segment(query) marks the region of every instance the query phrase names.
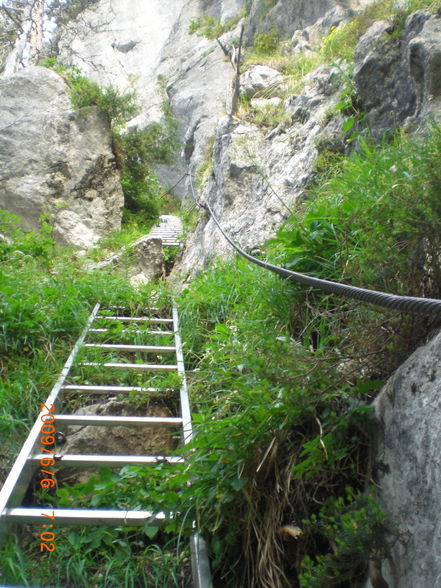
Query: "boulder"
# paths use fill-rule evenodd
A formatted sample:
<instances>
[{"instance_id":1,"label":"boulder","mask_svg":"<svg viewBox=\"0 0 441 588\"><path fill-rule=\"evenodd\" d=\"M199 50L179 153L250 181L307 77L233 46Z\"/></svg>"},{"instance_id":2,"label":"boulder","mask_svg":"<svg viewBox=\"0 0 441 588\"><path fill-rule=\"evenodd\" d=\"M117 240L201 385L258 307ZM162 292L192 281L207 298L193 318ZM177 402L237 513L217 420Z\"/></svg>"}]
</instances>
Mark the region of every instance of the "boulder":
<instances>
[{"instance_id":1,"label":"boulder","mask_svg":"<svg viewBox=\"0 0 441 588\"><path fill-rule=\"evenodd\" d=\"M84 108L76 111L72 109L67 86L63 78L52 71L41 67L30 67L0 81L0 207L18 215L23 221L22 227L30 231L38 229L40 215L48 215L53 228L53 235L58 242L86 249L121 226L121 213L124 200L113 152L110 128L107 115L95 107Z\"/></svg>"},{"instance_id":2,"label":"boulder","mask_svg":"<svg viewBox=\"0 0 441 588\"><path fill-rule=\"evenodd\" d=\"M267 66L257 65L244 72L244 73L241 77L241 91L249 98L255 97L257 95L261 95L264 91L282 84L283 80L283 76L276 70Z\"/></svg>"},{"instance_id":3,"label":"boulder","mask_svg":"<svg viewBox=\"0 0 441 588\"><path fill-rule=\"evenodd\" d=\"M440 516L441 492L441 466L439 446L441 435L441 332L425 346L416 351L394 374L375 401L375 410L381 424L382 437L378 460L381 467L379 498L381 505L389 516L398 536L391 548L390 558L383 562L383 573L390 587L409 588L441 588L441 520Z\"/></svg>"},{"instance_id":4,"label":"boulder","mask_svg":"<svg viewBox=\"0 0 441 588\"><path fill-rule=\"evenodd\" d=\"M165 267L162 240L159 238L153 238L148 235L128 246L124 247L118 252L97 263L92 265L89 269L102 269L110 266L125 271L132 285L136 287L157 280L165 275Z\"/></svg>"}]
</instances>

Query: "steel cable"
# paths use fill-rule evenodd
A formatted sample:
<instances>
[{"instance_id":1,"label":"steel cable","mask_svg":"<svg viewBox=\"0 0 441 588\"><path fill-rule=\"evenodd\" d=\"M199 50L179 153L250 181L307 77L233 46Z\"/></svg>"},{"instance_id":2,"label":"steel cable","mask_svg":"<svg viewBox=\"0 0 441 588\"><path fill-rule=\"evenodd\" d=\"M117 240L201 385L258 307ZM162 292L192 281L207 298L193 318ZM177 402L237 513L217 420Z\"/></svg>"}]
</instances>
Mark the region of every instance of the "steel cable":
<instances>
[{"instance_id":1,"label":"steel cable","mask_svg":"<svg viewBox=\"0 0 441 588\"><path fill-rule=\"evenodd\" d=\"M441 300L397 295L357 287L313 277L286 269L263 261L247 253L238 245L232 239L225 231L216 217L208 203L201 203L196 199L191 172L189 174L192 196L197 205L207 210L213 220L226 240L239 254L252 263L278 274L285 279L290 280L334 294L372 304L412 314L441 318Z\"/></svg>"}]
</instances>

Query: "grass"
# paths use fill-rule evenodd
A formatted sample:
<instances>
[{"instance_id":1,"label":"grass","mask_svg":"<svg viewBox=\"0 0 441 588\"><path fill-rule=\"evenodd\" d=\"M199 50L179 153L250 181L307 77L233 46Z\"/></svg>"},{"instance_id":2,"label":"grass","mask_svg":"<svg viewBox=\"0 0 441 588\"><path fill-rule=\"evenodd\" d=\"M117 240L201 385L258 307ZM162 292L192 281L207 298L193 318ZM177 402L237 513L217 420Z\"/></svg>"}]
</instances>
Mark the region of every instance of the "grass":
<instances>
[{"instance_id":1,"label":"grass","mask_svg":"<svg viewBox=\"0 0 441 588\"><path fill-rule=\"evenodd\" d=\"M215 141L215 137L213 136L208 139L204 148L203 158L200 164L196 174L196 185L200 193L204 187L208 182L213 170L213 149Z\"/></svg>"},{"instance_id":2,"label":"grass","mask_svg":"<svg viewBox=\"0 0 441 588\"><path fill-rule=\"evenodd\" d=\"M188 30L189 35L197 34L199 36L203 36L209 39L215 39L220 37L224 34L234 29L244 15L245 14L242 10L239 14L228 19L223 24L219 20L206 14L205 14L190 22Z\"/></svg>"},{"instance_id":3,"label":"grass","mask_svg":"<svg viewBox=\"0 0 441 588\"><path fill-rule=\"evenodd\" d=\"M145 530L129 528L110 529L102 527L75 527L68 529L57 529L56 550L51 554L40 554L39 549L39 539L32 539L32 533L28 528L27 540L23 543L17 535L10 537L2 552L2 570L0 574L0 582L11 584L17 582L24 586L62 586L66 588L84 586L93 586L99 588L151 588L161 588L166 587L187 588L191 587L190 557L189 550L180 545L178 541L162 535L151 540Z\"/></svg>"},{"instance_id":4,"label":"grass","mask_svg":"<svg viewBox=\"0 0 441 588\"><path fill-rule=\"evenodd\" d=\"M165 289L159 284L134 291L124 278L115 273L88 272L70 250L55 249L50 234L50 226L44 222L41 233L23 233L16 218L3 211L0 216L1 231L13 237L13 245L0 240L0 312L1 316L0 341L0 428L3 442L0 454L0 483L4 480L11 465L36 417L40 403L46 398L58 375L95 302L99 300L104 305L122 305L136 313L143 313L152 299L155 305L169 310L170 302ZM11 534L0 552L0 583L30 586L95 586L110 587L173 586L184 588L189 585L189 554L185 543L154 531L148 525L143 529L74 528L56 530L56 550L52 553L40 553L38 533L33 527L21 527ZM176 373L148 380L146 374L140 384L165 388L166 403L176 402L169 390L180 385ZM128 399L136 408L158 399L134 395ZM137 333L138 341L145 341L145 335ZM170 337L160 337L158 341L170 342ZM54 497L47 495L43 504Z\"/></svg>"},{"instance_id":5,"label":"grass","mask_svg":"<svg viewBox=\"0 0 441 588\"><path fill-rule=\"evenodd\" d=\"M286 113L283 101L279 104L264 104L261 106L254 106L243 98L236 115L246 122L250 122L262 128L274 128L288 120L290 116Z\"/></svg>"}]
</instances>

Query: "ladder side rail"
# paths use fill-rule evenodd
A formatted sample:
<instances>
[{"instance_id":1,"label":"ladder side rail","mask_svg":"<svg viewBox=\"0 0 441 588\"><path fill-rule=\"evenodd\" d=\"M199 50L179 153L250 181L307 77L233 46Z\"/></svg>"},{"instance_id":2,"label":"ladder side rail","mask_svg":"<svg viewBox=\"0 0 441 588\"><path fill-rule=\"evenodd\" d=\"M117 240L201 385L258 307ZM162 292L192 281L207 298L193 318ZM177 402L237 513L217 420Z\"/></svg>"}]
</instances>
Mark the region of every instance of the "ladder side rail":
<instances>
[{"instance_id":1,"label":"ladder side rail","mask_svg":"<svg viewBox=\"0 0 441 588\"><path fill-rule=\"evenodd\" d=\"M178 374L182 377L182 381L180 391L181 413L183 424L183 436L184 444L188 444L193 438L193 434L191 418L191 411L185 372L185 368L182 345L179 329L179 321L177 309L173 304L173 321L175 336L176 355L178 370ZM194 588L213 588L211 572L206 544L202 536L197 533L190 538L190 544L193 580Z\"/></svg>"},{"instance_id":2,"label":"ladder side rail","mask_svg":"<svg viewBox=\"0 0 441 588\"><path fill-rule=\"evenodd\" d=\"M179 321L177 309L175 305L173 305L173 321L175 336L176 358L177 371L181 379L180 395L181 413L183 424L183 436L184 444L188 443L192 440L193 436L191 417L191 411L185 373L185 368L182 345L179 329Z\"/></svg>"},{"instance_id":3,"label":"ladder side rail","mask_svg":"<svg viewBox=\"0 0 441 588\"><path fill-rule=\"evenodd\" d=\"M26 492L27 488L36 466L32 468L28 459L34 449L38 439L41 434L40 429L43 424L39 416L50 414L49 410L44 410L39 413L31 430L0 492L0 529L1 525L2 516L7 507L16 506L20 504ZM71 352L58 379L45 402L45 406L55 405L59 393L64 383L76 357L87 335L88 331L98 312L101 304L96 304L88 320L84 329Z\"/></svg>"}]
</instances>

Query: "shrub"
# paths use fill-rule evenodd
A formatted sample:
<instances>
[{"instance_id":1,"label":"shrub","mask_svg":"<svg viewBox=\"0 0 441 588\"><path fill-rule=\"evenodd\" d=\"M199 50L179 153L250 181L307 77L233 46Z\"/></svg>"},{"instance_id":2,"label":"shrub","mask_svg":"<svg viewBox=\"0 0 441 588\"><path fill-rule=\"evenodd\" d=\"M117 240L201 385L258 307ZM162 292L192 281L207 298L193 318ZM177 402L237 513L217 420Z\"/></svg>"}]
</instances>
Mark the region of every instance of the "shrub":
<instances>
[{"instance_id":1,"label":"shrub","mask_svg":"<svg viewBox=\"0 0 441 588\"><path fill-rule=\"evenodd\" d=\"M243 16L243 12L227 20L223 24L217 19L206 14L192 21L189 26L188 31L190 35L196 34L199 36L203 36L209 39L215 39L221 36L227 32L233 29Z\"/></svg>"},{"instance_id":2,"label":"shrub","mask_svg":"<svg viewBox=\"0 0 441 588\"><path fill-rule=\"evenodd\" d=\"M325 586L340 586L348 582L352 585L366 577L369 559L380 561L388 555L387 535L391 532L386 520L385 513L380 509L376 500L371 494L355 493L352 488L347 488L347 496L337 498L330 497L317 515L313 515L309 520L304 522L316 536L317 541L326 541L333 545L332 552L325 555L319 555L314 559L308 556L303 559L300 577L300 585L305 588L321 588Z\"/></svg>"},{"instance_id":3,"label":"shrub","mask_svg":"<svg viewBox=\"0 0 441 588\"><path fill-rule=\"evenodd\" d=\"M425 139L412 139L399 134L392 143L378 148L366 141L361 141L361 151L338 165L344 171L318 186L313 192L311 200L304 205L301 214L291 218L280 232L278 242L283 246L287 267L325 278L347 280L354 284L401 294L437 297L441 294L441 277L437 261L437 252L441 246L440 239L441 230L440 179L436 163L441 153L441 128L435 125Z\"/></svg>"},{"instance_id":4,"label":"shrub","mask_svg":"<svg viewBox=\"0 0 441 588\"><path fill-rule=\"evenodd\" d=\"M129 211L141 213L147 219L157 218L159 211L159 205L158 198L161 191L159 181L151 169L152 163L157 162L165 163L170 161L173 152L170 146L174 141L167 132L165 128L158 123L153 123L147 129L132 129L119 137L121 142L124 159L121 181L125 198L125 206Z\"/></svg>"},{"instance_id":5,"label":"shrub","mask_svg":"<svg viewBox=\"0 0 441 588\"><path fill-rule=\"evenodd\" d=\"M65 78L69 85L72 104L74 108L81 108L89 106L97 106L102 110L108 114L113 129L119 129L139 112L139 108L136 103L136 97L134 92L130 92L122 93L113 86L108 86L102 89L97 83L82 75L80 69L75 66L68 67L60 65L55 58L47 58L40 65L52 69Z\"/></svg>"},{"instance_id":6,"label":"shrub","mask_svg":"<svg viewBox=\"0 0 441 588\"><path fill-rule=\"evenodd\" d=\"M280 39L277 30L273 30L268 33L264 33L256 34L254 40L254 48L257 54L264 55L271 55L275 53L279 44Z\"/></svg>"}]
</instances>

